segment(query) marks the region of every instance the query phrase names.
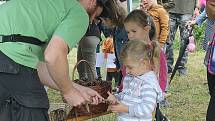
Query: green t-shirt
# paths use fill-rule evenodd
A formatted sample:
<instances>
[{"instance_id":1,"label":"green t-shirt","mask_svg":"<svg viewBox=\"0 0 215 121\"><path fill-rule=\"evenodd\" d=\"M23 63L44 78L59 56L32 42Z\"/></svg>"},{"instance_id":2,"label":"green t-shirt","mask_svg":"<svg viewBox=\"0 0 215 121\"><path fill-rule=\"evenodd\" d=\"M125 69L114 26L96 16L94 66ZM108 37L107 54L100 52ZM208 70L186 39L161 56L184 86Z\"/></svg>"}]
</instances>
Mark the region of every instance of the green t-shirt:
<instances>
[{"instance_id":1,"label":"green t-shirt","mask_svg":"<svg viewBox=\"0 0 215 121\"><path fill-rule=\"evenodd\" d=\"M48 43L53 35L57 35L64 39L64 40L68 45L71 50L75 45L82 37L85 33L87 29L89 21L89 18L86 12L76 0L12 0L0 6L0 35L4 35L19 34L26 36L31 36L39 39ZM0 43L0 51L1 51L16 62L20 64L28 67L35 68L39 60L43 60L43 55L46 45L42 46L19 42L6 42L4 43Z\"/></svg>"}]
</instances>

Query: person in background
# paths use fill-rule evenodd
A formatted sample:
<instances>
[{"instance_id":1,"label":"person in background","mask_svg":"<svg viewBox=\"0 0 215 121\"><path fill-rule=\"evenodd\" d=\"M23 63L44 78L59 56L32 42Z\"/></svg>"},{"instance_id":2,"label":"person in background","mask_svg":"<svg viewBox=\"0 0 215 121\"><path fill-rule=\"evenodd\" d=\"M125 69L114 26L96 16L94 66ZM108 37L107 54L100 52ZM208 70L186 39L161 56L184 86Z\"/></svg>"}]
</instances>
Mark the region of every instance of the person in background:
<instances>
[{"instance_id":1,"label":"person in background","mask_svg":"<svg viewBox=\"0 0 215 121\"><path fill-rule=\"evenodd\" d=\"M183 45L184 47L187 39L188 41L188 30L186 26L186 23L187 21L192 19L194 13L194 9L199 7L196 5L199 5L198 4L197 0L174 0L175 4L175 7L169 10L170 22L170 31L168 36L167 43L166 53L168 69L168 73L172 73L174 60L174 55L173 46L177 29L179 28L180 32L180 49L179 51L181 52ZM184 76L188 74L186 65L188 58L188 51L186 50L179 65L178 71L180 76Z\"/></svg>"},{"instance_id":2,"label":"person in background","mask_svg":"<svg viewBox=\"0 0 215 121\"><path fill-rule=\"evenodd\" d=\"M198 2L199 6L198 4L199 8L199 11L202 12L205 10L206 4L206 0L199 0Z\"/></svg>"},{"instance_id":3,"label":"person in background","mask_svg":"<svg viewBox=\"0 0 215 121\"><path fill-rule=\"evenodd\" d=\"M155 41L148 43L147 40L132 40L127 43L123 48L121 52L120 57L126 67L127 74L123 81L123 91L118 94L114 95L108 92L109 96L107 99L111 104L108 108L113 112L118 113L117 121L137 121L141 120L148 121L152 121L152 114L156 106L157 102L162 101L163 97L162 91L159 85L159 81L157 80L157 76L155 67L159 67L159 57L160 49L159 44Z\"/></svg>"},{"instance_id":4,"label":"person in background","mask_svg":"<svg viewBox=\"0 0 215 121\"><path fill-rule=\"evenodd\" d=\"M107 81L112 82L113 84L112 80L114 79L114 84L117 85L118 85L119 82L121 78L120 79L120 74L119 70L115 67L116 68L112 67L114 68L107 68L106 82ZM108 58L109 55L107 54L114 54L114 47L113 42L113 38L111 35L105 39L103 43L102 50L102 51L105 55L106 53ZM118 88L114 86L113 91L114 89L114 91ZM112 61L115 61L116 57L115 59Z\"/></svg>"},{"instance_id":5,"label":"person in background","mask_svg":"<svg viewBox=\"0 0 215 121\"><path fill-rule=\"evenodd\" d=\"M196 25L201 26L204 22L205 20L206 22L206 27L204 39L202 42L202 46L203 50L205 50L206 52L208 45L208 44L211 34L212 30L211 27L212 27L209 20L207 19L206 10L205 8L203 12L202 11L200 15L193 20L187 21L187 25L193 27L191 26Z\"/></svg>"},{"instance_id":6,"label":"person in background","mask_svg":"<svg viewBox=\"0 0 215 121\"><path fill-rule=\"evenodd\" d=\"M175 3L174 0L157 0L157 2L158 4L163 6L167 11L170 9L175 7Z\"/></svg>"},{"instance_id":7,"label":"person in background","mask_svg":"<svg viewBox=\"0 0 215 121\"><path fill-rule=\"evenodd\" d=\"M213 63L205 63L205 64L207 68L207 76L209 92L210 95L210 99L207 111L206 117L206 121L214 121L215 117L215 86L215 72L211 73L209 70L209 68L215 68L215 66L214 62ZM206 11L208 18L208 24L209 24L206 29L207 30L212 31L210 35L207 37L211 38L209 42L209 44L211 47L212 48L214 48L215 45L210 43L213 41L214 43L215 39L215 0L207 0L206 5ZM209 56L206 55L206 56L205 60L209 60L211 57L214 61L214 58L212 58L213 57L215 56L214 49L212 53L208 53L211 55ZM211 48L209 48L207 48L209 52L210 49Z\"/></svg>"},{"instance_id":8,"label":"person in background","mask_svg":"<svg viewBox=\"0 0 215 121\"><path fill-rule=\"evenodd\" d=\"M152 19L149 14L141 10L134 10L127 16L124 22L124 24L125 28L128 33L129 42L130 41L135 40L143 40L149 42L147 43L151 43L153 41L157 41L156 36L156 30L155 25ZM165 92L166 87L166 83L167 79L166 78L165 80L163 76L167 75L166 71L165 54L162 50L161 48L160 50L159 67L156 67L156 71L158 75L159 79L158 78L162 91Z\"/></svg>"},{"instance_id":9,"label":"person in background","mask_svg":"<svg viewBox=\"0 0 215 121\"><path fill-rule=\"evenodd\" d=\"M49 103L46 91L45 92L44 85L60 91L69 105L75 106L90 102L97 105L103 98L95 91L87 87L82 86L72 82L69 77L69 70L67 56L68 52L73 48L86 32L89 22L89 14L92 18L96 14L96 10L103 7L110 8L110 4L106 5L110 0L106 1L100 0L50 0L11 0L1 5L0 14L1 14L0 31L0 36L1 40L0 45L0 117L1 121L49 121L48 113Z\"/></svg>"},{"instance_id":10,"label":"person in background","mask_svg":"<svg viewBox=\"0 0 215 121\"><path fill-rule=\"evenodd\" d=\"M126 32L123 24L124 22L125 17L127 16L127 12L126 11L122 5L121 3L120 3L117 10L118 14L117 14L119 19L113 19L107 18L103 18L103 22L107 27L107 28L111 29L111 32L108 33L112 33L114 44L114 50L116 58L116 63L115 61L118 70L120 71L121 75L119 80L120 80L118 84L119 91L121 91L123 86L122 85L123 83L121 81L126 74L123 64L119 57L122 46L126 44L128 40L127 32ZM110 35L105 36L107 37Z\"/></svg>"},{"instance_id":11,"label":"person in background","mask_svg":"<svg viewBox=\"0 0 215 121\"><path fill-rule=\"evenodd\" d=\"M110 11L110 9L113 11L117 11L117 2L116 2L113 0L112 0L109 3L111 7L111 8L107 9L105 7L103 12L103 8L101 7L96 10L96 13L91 15L90 17L90 21L88 29L85 35L80 41L78 46L77 57L77 61L84 60L85 60L89 63L93 73L90 70L86 63L81 63L77 68L79 74L79 78L85 80L94 80L93 76L94 77L97 75L96 70L96 49L101 39L101 32L98 25L101 21L98 17L107 17L115 19L119 19L118 18L116 14L108 14L108 11ZM118 12L114 12L116 13ZM98 78L97 76L96 78ZM101 13L101 16L100 15Z\"/></svg>"},{"instance_id":12,"label":"person in background","mask_svg":"<svg viewBox=\"0 0 215 121\"><path fill-rule=\"evenodd\" d=\"M102 79L101 68L100 67L96 67L96 71L97 79ZM96 53L100 53L100 44L98 44L96 48Z\"/></svg>"},{"instance_id":13,"label":"person in background","mask_svg":"<svg viewBox=\"0 0 215 121\"><path fill-rule=\"evenodd\" d=\"M153 19L154 23L155 23L157 40L159 41L160 45L161 49L162 47L163 49L166 42L169 31L169 16L165 9L162 7L164 6L158 5L156 0L141 0L141 4L144 6L146 6L141 10L146 11L147 11Z\"/></svg>"},{"instance_id":14,"label":"person in background","mask_svg":"<svg viewBox=\"0 0 215 121\"><path fill-rule=\"evenodd\" d=\"M94 77L97 75L96 68L96 51L97 47L99 44L101 40L101 33L99 29L98 25L100 21L95 19L93 20L92 20L84 37L79 41L77 55L77 62L79 62L81 60L85 60L89 63L90 67L90 69L86 63L81 63L77 68L79 76L79 78L86 81L87 80L93 81L93 80L98 77ZM92 73L90 70L91 67ZM100 11L99 13L102 11L100 10L98 11Z\"/></svg>"}]
</instances>

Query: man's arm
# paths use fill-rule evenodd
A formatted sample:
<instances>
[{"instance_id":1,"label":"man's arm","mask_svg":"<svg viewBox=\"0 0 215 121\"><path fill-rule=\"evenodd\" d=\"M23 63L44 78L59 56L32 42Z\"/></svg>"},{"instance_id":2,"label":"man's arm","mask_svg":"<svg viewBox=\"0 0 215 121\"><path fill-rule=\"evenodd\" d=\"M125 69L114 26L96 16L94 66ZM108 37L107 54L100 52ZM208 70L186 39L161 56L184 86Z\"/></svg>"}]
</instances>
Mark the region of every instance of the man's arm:
<instances>
[{"instance_id":1,"label":"man's arm","mask_svg":"<svg viewBox=\"0 0 215 121\"><path fill-rule=\"evenodd\" d=\"M51 84L54 84L55 82L57 89L59 89L64 96L68 103L74 106L79 105L82 103L84 103L87 99L91 98L89 97L85 99L79 91L73 87L73 83L70 81L69 76L68 62L67 57L68 51L68 47L67 45L61 37L57 36L53 36L48 45L46 49L44 54L45 58L45 63L47 67L48 72L50 75L50 77L43 77L42 75L40 76L42 79L46 79L45 78L54 80L54 83ZM43 69L47 69L44 67L43 67ZM46 70L42 70L44 71Z\"/></svg>"},{"instance_id":2,"label":"man's arm","mask_svg":"<svg viewBox=\"0 0 215 121\"><path fill-rule=\"evenodd\" d=\"M53 89L60 91L59 86L58 88L56 84L49 74L47 67L45 62L39 62L37 66L37 69L40 80L42 84L47 86Z\"/></svg>"},{"instance_id":3,"label":"man's arm","mask_svg":"<svg viewBox=\"0 0 215 121\"><path fill-rule=\"evenodd\" d=\"M69 77L68 60L67 61L68 48L67 44L61 38L57 36L54 36L49 43L46 49L44 54L45 58L45 60L48 72L49 72L51 77L55 82L59 88L63 93L66 92L72 88L73 88L72 84L70 81Z\"/></svg>"},{"instance_id":4,"label":"man's arm","mask_svg":"<svg viewBox=\"0 0 215 121\"><path fill-rule=\"evenodd\" d=\"M70 82L69 73L68 62L67 57L68 51L68 47L67 45L61 37L57 36L53 36L53 37L49 43L45 51L45 63L40 62L38 65L38 73L42 83L51 87L55 89L60 90L67 102L71 105L76 106L87 102L85 101L91 102L95 104L97 104L101 101L102 97L95 91L89 88L76 84L71 81Z\"/></svg>"},{"instance_id":5,"label":"man's arm","mask_svg":"<svg viewBox=\"0 0 215 121\"><path fill-rule=\"evenodd\" d=\"M41 83L53 89L60 91L59 87L57 86L55 82L51 77L49 73L45 62L39 62L38 67L38 73ZM91 99L95 98L94 99L96 100L91 100L94 101L91 103L95 104L98 104L99 103L99 99L96 99L97 97L101 99L100 101L102 101L103 98L101 97L100 96L97 92L87 87L82 86L78 84L74 83L71 80L71 82L73 85L75 89L79 90L79 92L86 93L87 96L88 94L91 98Z\"/></svg>"}]
</instances>

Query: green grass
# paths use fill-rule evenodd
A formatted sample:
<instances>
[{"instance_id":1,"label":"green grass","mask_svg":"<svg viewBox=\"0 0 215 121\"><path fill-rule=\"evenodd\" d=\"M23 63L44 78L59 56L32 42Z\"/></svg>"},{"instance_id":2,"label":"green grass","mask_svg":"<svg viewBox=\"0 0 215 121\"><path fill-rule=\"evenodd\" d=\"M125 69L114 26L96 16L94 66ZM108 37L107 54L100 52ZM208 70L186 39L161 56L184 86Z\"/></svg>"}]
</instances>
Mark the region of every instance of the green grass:
<instances>
[{"instance_id":1,"label":"green grass","mask_svg":"<svg viewBox=\"0 0 215 121\"><path fill-rule=\"evenodd\" d=\"M188 75L185 77L179 77L177 73L176 74L169 88L169 92L173 95L167 100L171 103L169 108L162 108L162 110L168 117L171 121L204 121L205 119L206 111L209 99L208 90L207 84L204 83L208 82L206 80L206 70L203 64L204 55L204 51L200 51L193 53L189 54L189 57L187 65L188 67ZM51 103L56 102L62 102L61 96L60 96L59 92L49 89L48 94ZM115 120L115 116L114 114L109 114L111 115L102 116L88 121L111 121ZM68 59L69 57L70 71L74 66L75 61L76 63L76 49L72 49L74 50L69 54Z\"/></svg>"},{"instance_id":2,"label":"green grass","mask_svg":"<svg viewBox=\"0 0 215 121\"><path fill-rule=\"evenodd\" d=\"M164 108L163 110L168 117L173 121L204 121L205 119L206 111L208 103L209 97L208 92L208 88L206 82L206 70L203 64L204 52L200 51L199 52L193 53L189 55L189 58L187 66L188 66L188 75L185 77L180 77L176 75L171 85L170 86L169 90L172 94L172 96L168 99L171 104L171 108Z\"/></svg>"}]
</instances>

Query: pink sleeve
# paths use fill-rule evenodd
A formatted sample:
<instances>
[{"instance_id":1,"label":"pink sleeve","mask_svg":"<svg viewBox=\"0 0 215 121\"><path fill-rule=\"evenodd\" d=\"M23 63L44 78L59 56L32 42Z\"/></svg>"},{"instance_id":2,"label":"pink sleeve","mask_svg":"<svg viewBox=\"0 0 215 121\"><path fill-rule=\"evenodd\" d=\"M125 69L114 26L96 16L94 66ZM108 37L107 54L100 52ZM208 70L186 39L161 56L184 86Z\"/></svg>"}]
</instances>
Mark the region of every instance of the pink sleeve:
<instances>
[{"instance_id":1,"label":"pink sleeve","mask_svg":"<svg viewBox=\"0 0 215 121\"><path fill-rule=\"evenodd\" d=\"M161 88L164 93L166 88L167 82L167 66L166 57L163 51L163 49L160 53L160 66L159 79L159 83Z\"/></svg>"},{"instance_id":2,"label":"pink sleeve","mask_svg":"<svg viewBox=\"0 0 215 121\"><path fill-rule=\"evenodd\" d=\"M121 69L123 77L122 78L121 83L119 89L120 93L122 91L123 87L123 82L124 78L126 75L126 68L123 64L122 67L122 69Z\"/></svg>"}]
</instances>

